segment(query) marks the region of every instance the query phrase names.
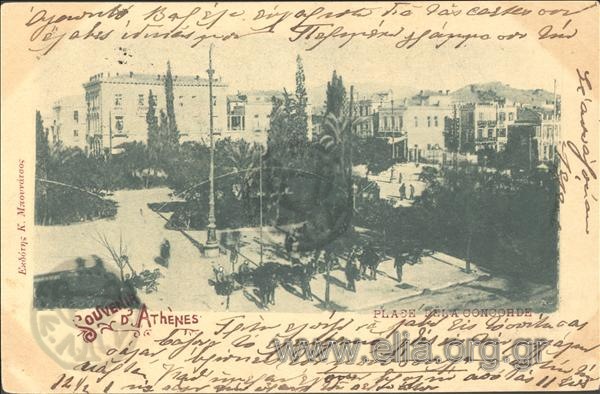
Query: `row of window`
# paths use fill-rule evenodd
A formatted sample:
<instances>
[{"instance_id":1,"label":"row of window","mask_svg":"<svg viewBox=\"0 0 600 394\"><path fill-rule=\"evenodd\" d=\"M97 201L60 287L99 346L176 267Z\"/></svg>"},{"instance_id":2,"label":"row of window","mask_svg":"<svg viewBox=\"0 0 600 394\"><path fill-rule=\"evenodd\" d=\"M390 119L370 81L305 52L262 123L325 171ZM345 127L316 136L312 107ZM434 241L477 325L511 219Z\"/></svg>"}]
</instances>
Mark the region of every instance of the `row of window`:
<instances>
[{"instance_id":1,"label":"row of window","mask_svg":"<svg viewBox=\"0 0 600 394\"><path fill-rule=\"evenodd\" d=\"M401 128L403 124L403 117L401 116L397 118L395 117L391 117L383 116L383 129L385 130L390 127L390 118L391 120L391 127L392 129L396 128L396 119L399 120L398 124ZM438 116L426 116L426 123L427 127L439 127L440 124ZM414 120L414 127L419 127L419 117L415 115Z\"/></svg>"},{"instance_id":2,"label":"row of window","mask_svg":"<svg viewBox=\"0 0 600 394\"><path fill-rule=\"evenodd\" d=\"M123 94L114 94L114 107L122 107L123 103ZM145 107L147 104L144 94L138 94L137 103L138 107ZM183 107L184 103L184 96L179 96L178 99L179 106ZM213 96L213 106L216 106L217 98L216 96ZM195 100L197 96L193 95L195 96L191 96L192 100ZM152 96L156 99L157 95Z\"/></svg>"},{"instance_id":3,"label":"row of window","mask_svg":"<svg viewBox=\"0 0 600 394\"><path fill-rule=\"evenodd\" d=\"M506 113L504 112L499 112L498 115L498 120L501 122L505 122L506 120ZM479 121L484 120L485 116L485 113L483 112L479 112L478 117ZM509 112L508 115L508 121L513 121L514 119L514 112Z\"/></svg>"},{"instance_id":4,"label":"row of window","mask_svg":"<svg viewBox=\"0 0 600 394\"><path fill-rule=\"evenodd\" d=\"M502 128L503 129L498 129L497 137L506 137L506 129ZM488 129L487 130L487 138L492 139L490 138L494 138L494 128L490 128ZM477 132L478 139L482 139L484 134L484 130L482 129L478 129Z\"/></svg>"},{"instance_id":5,"label":"row of window","mask_svg":"<svg viewBox=\"0 0 600 394\"><path fill-rule=\"evenodd\" d=\"M438 116L434 116L433 119L433 126L435 127L439 127L439 121ZM427 116L426 120L427 124L427 127L432 127L432 118L431 116ZM415 127L419 127L419 119L416 115L414 118L414 125Z\"/></svg>"}]
</instances>

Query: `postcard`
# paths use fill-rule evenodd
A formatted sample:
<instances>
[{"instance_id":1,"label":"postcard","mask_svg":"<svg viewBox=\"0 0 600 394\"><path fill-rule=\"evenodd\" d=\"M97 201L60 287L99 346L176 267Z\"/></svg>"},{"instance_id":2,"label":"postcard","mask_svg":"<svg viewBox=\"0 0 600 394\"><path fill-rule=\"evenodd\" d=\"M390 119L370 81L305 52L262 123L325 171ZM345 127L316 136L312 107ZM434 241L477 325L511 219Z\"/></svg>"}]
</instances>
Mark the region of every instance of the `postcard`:
<instances>
[{"instance_id":1,"label":"postcard","mask_svg":"<svg viewBox=\"0 0 600 394\"><path fill-rule=\"evenodd\" d=\"M88 393L537 391L598 390L600 377L599 276L599 6L593 1L467 2L155 2L7 3L1 7L2 94L1 140L2 158L2 387L7 392Z\"/></svg>"}]
</instances>

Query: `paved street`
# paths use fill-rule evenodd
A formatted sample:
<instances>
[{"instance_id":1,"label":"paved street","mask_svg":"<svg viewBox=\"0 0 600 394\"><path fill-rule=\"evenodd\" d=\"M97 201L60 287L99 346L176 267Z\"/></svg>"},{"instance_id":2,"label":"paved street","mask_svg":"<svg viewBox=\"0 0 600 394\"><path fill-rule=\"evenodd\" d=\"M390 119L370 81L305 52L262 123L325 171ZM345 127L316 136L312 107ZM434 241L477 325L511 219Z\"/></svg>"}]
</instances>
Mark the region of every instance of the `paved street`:
<instances>
[{"instance_id":1,"label":"paved street","mask_svg":"<svg viewBox=\"0 0 600 394\"><path fill-rule=\"evenodd\" d=\"M74 258L98 255L104 259L106 267L116 271L116 266L105 249L94 239L104 233L117 249L121 235L132 266L137 271L159 268L164 277L160 279L158 292L149 294L140 294L141 299L152 309L203 310L226 311L226 297L217 295L207 280L214 277L212 266L222 265L226 272L231 272L229 257L223 254L219 258L207 259L201 255L198 245L206 240L206 231L181 231L165 229L166 218L147 208L147 203L170 201L168 188L157 189L120 191L112 197L119 203L117 217L111 220L102 220L66 226L38 226L36 246L36 273L45 273L58 270L74 268ZM470 273L464 272L464 262L440 253L436 253L415 265L405 265L403 283L397 282L392 260L384 260L379 266L377 280L361 280L356 283L357 293L347 291L343 270L332 271L330 298L338 310L362 311L367 313L384 305L402 305L406 299L426 297L457 285L471 283L481 279L481 273L475 269ZM314 312L322 310L326 283L324 274L318 274L311 284L314 301L302 300L299 286L277 286L274 306L269 306L269 310L283 312ZM218 232L222 238L237 232L242 243L240 262L245 258L254 263L260 262L260 242L258 229L250 228ZM265 228L263 232L263 260L288 264L282 254L284 235L281 229ZM244 312L262 310L254 287L247 287L234 292L230 298L230 310ZM171 243L171 257L168 269L158 265L154 260L159 254L159 245L165 238Z\"/></svg>"},{"instance_id":2,"label":"paved street","mask_svg":"<svg viewBox=\"0 0 600 394\"><path fill-rule=\"evenodd\" d=\"M397 163L392 168L375 175L371 173L368 177L369 180L376 182L380 189L380 198L389 200L396 206L408 207L412 205L413 201L409 199L400 199L400 193L399 188L403 182L406 188L406 196L409 197L409 188L411 184L415 189L414 197L421 195L425 187L425 183L419 180L418 177L422 170L422 165L417 166L415 163ZM366 176L366 166L355 166L354 171L356 175Z\"/></svg>"}]
</instances>

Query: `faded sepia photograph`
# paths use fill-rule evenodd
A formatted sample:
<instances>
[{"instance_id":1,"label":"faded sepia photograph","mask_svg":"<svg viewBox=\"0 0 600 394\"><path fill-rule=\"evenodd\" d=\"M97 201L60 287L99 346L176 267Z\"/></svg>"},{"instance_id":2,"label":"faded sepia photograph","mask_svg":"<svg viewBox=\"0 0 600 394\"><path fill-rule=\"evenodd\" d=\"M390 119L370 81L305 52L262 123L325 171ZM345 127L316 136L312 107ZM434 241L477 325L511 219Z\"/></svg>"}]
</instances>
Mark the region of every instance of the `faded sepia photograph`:
<instances>
[{"instance_id":1,"label":"faded sepia photograph","mask_svg":"<svg viewBox=\"0 0 600 394\"><path fill-rule=\"evenodd\" d=\"M52 87L52 104L36 112L36 229L41 255L35 266L35 308L90 308L132 294L148 306L215 311L248 311L313 312L323 310L363 311L420 305L452 310L471 306L528 308L541 312L556 309L558 253L558 173L561 105L555 74L542 74L525 84L489 69L485 74L468 64L453 70L441 62L420 70L427 82L413 81L405 66L412 58L397 59L391 74L369 81L368 67L351 56L331 60L312 53L281 53L286 60L277 72L283 78L231 80L240 71L238 62L228 60L217 45L197 51L194 65L167 55L156 55L150 66L135 62L135 51L119 46L124 60L113 67L85 66L86 80L70 79L73 95L61 95L61 86ZM252 57L253 67L270 68L263 57ZM456 81L451 72L460 72L465 84Z\"/></svg>"}]
</instances>

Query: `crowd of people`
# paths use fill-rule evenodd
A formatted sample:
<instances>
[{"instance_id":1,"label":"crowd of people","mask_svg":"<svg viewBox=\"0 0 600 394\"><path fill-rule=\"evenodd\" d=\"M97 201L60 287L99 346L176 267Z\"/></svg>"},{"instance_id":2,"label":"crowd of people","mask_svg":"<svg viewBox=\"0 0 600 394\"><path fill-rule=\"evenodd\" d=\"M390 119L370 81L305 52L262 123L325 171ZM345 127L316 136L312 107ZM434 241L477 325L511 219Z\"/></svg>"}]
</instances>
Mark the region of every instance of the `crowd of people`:
<instances>
[{"instance_id":1,"label":"crowd of people","mask_svg":"<svg viewBox=\"0 0 600 394\"><path fill-rule=\"evenodd\" d=\"M339 270L343 272L346 280L345 286L348 291L356 292L356 282L362 280L376 280L378 265L384 258L372 242L353 247L349 253L342 255L336 254L333 250L317 251L310 253L298 253L292 250L294 241L293 234L288 234L284 243L284 247L289 264L270 262L258 265L244 258L237 266L237 270L233 270L237 262L232 262L232 273L226 274L223 266L213 267L215 277L213 282L218 294L229 296L236 287L241 288L248 286L256 287L255 293L262 308L267 308L271 305L275 305L275 296L276 288L280 285L290 290L291 286L296 286L302 291L299 295L302 299L311 301L315 298L311 288L311 281L322 273L327 281L332 271ZM413 264L421 260L418 250L413 253L396 253L393 259L398 282L402 283L404 264ZM238 252L231 253L237 260Z\"/></svg>"}]
</instances>

